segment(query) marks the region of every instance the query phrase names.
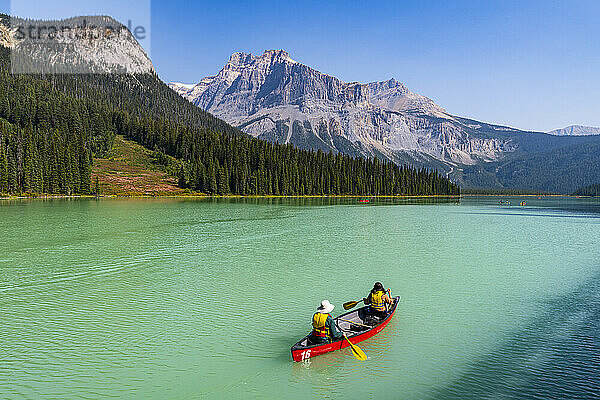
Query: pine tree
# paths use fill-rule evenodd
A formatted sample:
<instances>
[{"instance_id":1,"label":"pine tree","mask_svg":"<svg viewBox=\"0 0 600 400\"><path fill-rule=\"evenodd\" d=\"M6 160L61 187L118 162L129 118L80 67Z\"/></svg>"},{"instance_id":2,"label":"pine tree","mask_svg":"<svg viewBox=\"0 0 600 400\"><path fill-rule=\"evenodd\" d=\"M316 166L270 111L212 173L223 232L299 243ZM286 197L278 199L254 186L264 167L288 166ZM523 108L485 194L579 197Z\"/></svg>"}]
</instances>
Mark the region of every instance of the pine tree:
<instances>
[{"instance_id":1,"label":"pine tree","mask_svg":"<svg viewBox=\"0 0 600 400\"><path fill-rule=\"evenodd\" d=\"M9 193L8 182L8 171L7 158L5 153L4 144L4 140L2 136L2 132L0 130L0 193Z\"/></svg>"},{"instance_id":2,"label":"pine tree","mask_svg":"<svg viewBox=\"0 0 600 400\"><path fill-rule=\"evenodd\" d=\"M99 196L100 195L100 191L99 178L98 176L95 177L94 194L95 196Z\"/></svg>"},{"instance_id":3,"label":"pine tree","mask_svg":"<svg viewBox=\"0 0 600 400\"><path fill-rule=\"evenodd\" d=\"M217 181L216 177L215 170L214 166L211 163L210 171L210 175L209 180L210 178L210 183L209 190L211 194L217 194L218 189L217 185Z\"/></svg>"},{"instance_id":4,"label":"pine tree","mask_svg":"<svg viewBox=\"0 0 600 400\"><path fill-rule=\"evenodd\" d=\"M221 167L219 170L218 195L225 195L229 194L229 188L227 167Z\"/></svg>"},{"instance_id":5,"label":"pine tree","mask_svg":"<svg viewBox=\"0 0 600 400\"><path fill-rule=\"evenodd\" d=\"M188 187L188 182L186 178L186 173L184 165L182 164L179 170L178 179L178 186L182 188L184 188Z\"/></svg>"},{"instance_id":6,"label":"pine tree","mask_svg":"<svg viewBox=\"0 0 600 400\"><path fill-rule=\"evenodd\" d=\"M273 176L273 188L272 193L276 196L280 195L279 184L278 175L276 172Z\"/></svg>"}]
</instances>

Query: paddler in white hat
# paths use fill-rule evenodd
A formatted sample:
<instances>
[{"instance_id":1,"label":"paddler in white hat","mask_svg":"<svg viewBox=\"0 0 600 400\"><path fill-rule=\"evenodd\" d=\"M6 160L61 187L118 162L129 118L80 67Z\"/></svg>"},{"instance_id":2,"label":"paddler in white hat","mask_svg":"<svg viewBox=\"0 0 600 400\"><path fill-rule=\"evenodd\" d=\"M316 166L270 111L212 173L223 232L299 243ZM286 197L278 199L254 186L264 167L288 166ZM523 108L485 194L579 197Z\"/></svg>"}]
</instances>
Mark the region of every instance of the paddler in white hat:
<instances>
[{"instance_id":1,"label":"paddler in white hat","mask_svg":"<svg viewBox=\"0 0 600 400\"><path fill-rule=\"evenodd\" d=\"M327 300L323 300L318 308L316 313L313 315L312 322L313 329L308 339L309 344L323 344L342 339L343 335L336 327L333 319L330 313L334 309L334 305Z\"/></svg>"}]
</instances>

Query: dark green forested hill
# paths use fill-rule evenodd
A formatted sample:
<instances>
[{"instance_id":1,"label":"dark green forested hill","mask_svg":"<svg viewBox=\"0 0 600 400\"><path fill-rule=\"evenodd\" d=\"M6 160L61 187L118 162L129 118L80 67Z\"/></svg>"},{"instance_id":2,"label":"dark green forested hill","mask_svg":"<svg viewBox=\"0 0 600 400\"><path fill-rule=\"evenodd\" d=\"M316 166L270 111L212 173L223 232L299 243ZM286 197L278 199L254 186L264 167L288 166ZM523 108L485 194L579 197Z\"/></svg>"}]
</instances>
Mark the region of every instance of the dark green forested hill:
<instances>
[{"instance_id":1,"label":"dark green forested hill","mask_svg":"<svg viewBox=\"0 0 600 400\"><path fill-rule=\"evenodd\" d=\"M594 185L587 186L579 189L574 192L573 195L580 196L600 196L600 184L592 184Z\"/></svg>"},{"instance_id":2,"label":"dark green forested hill","mask_svg":"<svg viewBox=\"0 0 600 400\"><path fill-rule=\"evenodd\" d=\"M346 156L299 150L289 145L278 145L248 137L224 122L201 110L179 96L152 74L125 75L12 75L9 71L9 50L0 46L0 193L40 193L85 194L91 191L90 169L93 156L101 156L111 149L115 136L119 134L144 146L157 154L170 155L179 160L179 186L211 194L254 194L307 195L334 194L406 194L410 195L459 194L458 187L434 171L402 167L375 159L353 158Z\"/></svg>"},{"instance_id":3,"label":"dark green forested hill","mask_svg":"<svg viewBox=\"0 0 600 400\"><path fill-rule=\"evenodd\" d=\"M479 188L507 189L553 193L569 194L578 189L596 183L600 169L600 137L583 137L565 141L563 146L531 154L518 154L498 161L485 164L464 167L461 172L463 182L469 182L469 186Z\"/></svg>"}]
</instances>

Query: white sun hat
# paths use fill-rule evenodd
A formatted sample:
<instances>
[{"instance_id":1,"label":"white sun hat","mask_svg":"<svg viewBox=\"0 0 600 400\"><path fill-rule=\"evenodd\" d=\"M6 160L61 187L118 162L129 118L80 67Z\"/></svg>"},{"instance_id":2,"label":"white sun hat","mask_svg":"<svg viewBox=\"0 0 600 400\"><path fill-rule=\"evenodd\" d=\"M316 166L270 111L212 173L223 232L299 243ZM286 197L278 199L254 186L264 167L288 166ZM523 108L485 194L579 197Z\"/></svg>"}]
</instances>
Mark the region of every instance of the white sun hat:
<instances>
[{"instance_id":1,"label":"white sun hat","mask_svg":"<svg viewBox=\"0 0 600 400\"><path fill-rule=\"evenodd\" d=\"M334 310L334 305L332 304L327 300L323 300L317 310L320 313L329 313Z\"/></svg>"}]
</instances>

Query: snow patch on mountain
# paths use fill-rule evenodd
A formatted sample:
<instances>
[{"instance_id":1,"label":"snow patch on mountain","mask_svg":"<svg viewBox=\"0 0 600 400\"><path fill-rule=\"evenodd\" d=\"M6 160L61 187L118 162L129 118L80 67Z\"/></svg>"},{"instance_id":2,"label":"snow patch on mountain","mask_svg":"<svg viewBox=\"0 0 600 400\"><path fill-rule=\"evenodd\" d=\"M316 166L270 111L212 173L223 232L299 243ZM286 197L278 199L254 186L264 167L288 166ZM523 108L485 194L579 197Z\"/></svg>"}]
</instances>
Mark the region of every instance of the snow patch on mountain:
<instances>
[{"instance_id":1,"label":"snow patch on mountain","mask_svg":"<svg viewBox=\"0 0 600 400\"><path fill-rule=\"evenodd\" d=\"M177 82L172 82L172 86L173 85L177 87L180 87L188 90L193 88L197 84L188 84Z\"/></svg>"}]
</instances>

